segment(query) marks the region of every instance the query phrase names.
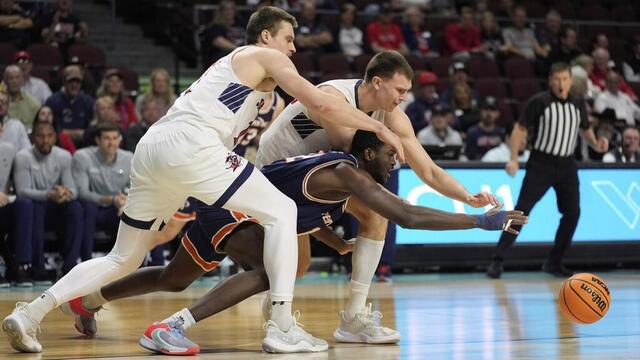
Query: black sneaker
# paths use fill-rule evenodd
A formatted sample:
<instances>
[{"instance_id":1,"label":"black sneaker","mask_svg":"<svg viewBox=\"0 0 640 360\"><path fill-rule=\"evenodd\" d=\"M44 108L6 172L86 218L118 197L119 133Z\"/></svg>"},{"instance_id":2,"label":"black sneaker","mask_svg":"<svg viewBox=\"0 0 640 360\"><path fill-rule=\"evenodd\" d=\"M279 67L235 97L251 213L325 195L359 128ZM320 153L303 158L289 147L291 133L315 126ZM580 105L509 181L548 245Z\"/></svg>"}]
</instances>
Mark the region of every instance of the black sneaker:
<instances>
[{"instance_id":1,"label":"black sneaker","mask_svg":"<svg viewBox=\"0 0 640 360\"><path fill-rule=\"evenodd\" d=\"M575 273L561 265L551 265L547 262L545 262L542 267L542 271L552 275L556 277L564 278L566 277L570 277L574 275L574 274Z\"/></svg>"},{"instance_id":2,"label":"black sneaker","mask_svg":"<svg viewBox=\"0 0 640 360\"><path fill-rule=\"evenodd\" d=\"M500 278L503 271L503 261L499 260L493 260L489 266L488 267L486 274L489 278L495 279L499 279Z\"/></svg>"},{"instance_id":3,"label":"black sneaker","mask_svg":"<svg viewBox=\"0 0 640 360\"><path fill-rule=\"evenodd\" d=\"M10 284L5 277L1 274L0 275L0 288L9 288L10 286Z\"/></svg>"},{"instance_id":4,"label":"black sneaker","mask_svg":"<svg viewBox=\"0 0 640 360\"><path fill-rule=\"evenodd\" d=\"M48 286L52 285L52 282L50 278L48 273L44 270L42 270L32 269L32 278L34 285L39 286Z\"/></svg>"},{"instance_id":5,"label":"black sneaker","mask_svg":"<svg viewBox=\"0 0 640 360\"><path fill-rule=\"evenodd\" d=\"M18 287L33 287L33 283L30 274L30 266L28 265L20 265L16 271L15 284Z\"/></svg>"}]
</instances>

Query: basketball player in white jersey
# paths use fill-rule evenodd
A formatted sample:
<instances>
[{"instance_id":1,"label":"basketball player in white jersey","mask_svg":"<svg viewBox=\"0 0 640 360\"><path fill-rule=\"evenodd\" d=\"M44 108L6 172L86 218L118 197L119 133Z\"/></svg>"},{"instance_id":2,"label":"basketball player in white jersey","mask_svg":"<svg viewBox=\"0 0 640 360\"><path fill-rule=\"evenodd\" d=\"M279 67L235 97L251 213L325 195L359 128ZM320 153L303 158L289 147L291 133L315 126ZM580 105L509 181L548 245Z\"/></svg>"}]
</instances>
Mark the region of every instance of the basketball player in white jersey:
<instances>
[{"instance_id":1,"label":"basketball player in white jersey","mask_svg":"<svg viewBox=\"0 0 640 360\"><path fill-rule=\"evenodd\" d=\"M402 154L403 150L398 137L382 124L328 93L320 91L299 75L289 56L295 51L293 26L297 26L295 18L281 9L273 7L263 7L252 15L247 26L247 43L253 45L240 47L214 64L178 98L165 116L150 128L139 143L132 161L131 181L132 185L120 224L115 245L109 255L79 264L42 295L30 303L18 303L15 310L4 319L2 326L14 349L25 352L41 352L42 348L36 337L40 322L49 311L75 298L95 292L99 288L136 270L154 244L155 234L190 195L208 204L242 212L258 219L265 227L264 260L272 291L272 316L263 342L276 352L323 351L328 348L326 341L315 338L300 328L291 314L291 306L297 263L296 204L280 192L258 171L253 171L253 166L230 150L243 135L264 103L264 98L278 84L287 92L315 111L329 114L343 125L375 132L377 136ZM75 314L92 313L91 298L70 309Z\"/></svg>"},{"instance_id":2,"label":"basketball player in white jersey","mask_svg":"<svg viewBox=\"0 0 640 360\"><path fill-rule=\"evenodd\" d=\"M413 78L413 71L403 56L393 51L385 51L374 56L367 66L364 79L333 80L317 85L320 90L340 98L346 103L389 127L400 136L410 166L423 181L441 194L474 207L499 204L492 194L482 193L472 195L458 182L433 162L416 138L410 121L398 105L405 100ZM359 231L352 259L353 268L349 300L345 311L341 312L341 321L333 336L340 342L396 343L401 337L396 330L381 326L377 318L377 312L372 312L366 301L370 285L382 253L388 221L362 204L357 198L348 202L347 208L360 222ZM292 102L285 109L272 126L262 135L255 165L260 168L280 159L326 150L348 151L355 131L334 120L331 114L311 109L300 102Z\"/></svg>"}]
</instances>

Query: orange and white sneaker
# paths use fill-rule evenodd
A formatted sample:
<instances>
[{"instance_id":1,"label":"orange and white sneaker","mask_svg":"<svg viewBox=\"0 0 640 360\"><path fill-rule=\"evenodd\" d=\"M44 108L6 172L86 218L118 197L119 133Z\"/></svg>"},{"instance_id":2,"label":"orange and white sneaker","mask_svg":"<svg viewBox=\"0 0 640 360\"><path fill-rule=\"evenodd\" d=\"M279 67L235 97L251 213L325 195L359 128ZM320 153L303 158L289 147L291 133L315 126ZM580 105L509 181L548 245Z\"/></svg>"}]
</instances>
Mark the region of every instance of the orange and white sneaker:
<instances>
[{"instance_id":1,"label":"orange and white sneaker","mask_svg":"<svg viewBox=\"0 0 640 360\"><path fill-rule=\"evenodd\" d=\"M151 351L168 355L193 355L198 354L200 350L199 346L187 338L181 319L175 321L161 322L155 323L147 328L144 334L139 340L139 344L146 349Z\"/></svg>"},{"instance_id":2,"label":"orange and white sneaker","mask_svg":"<svg viewBox=\"0 0 640 360\"><path fill-rule=\"evenodd\" d=\"M75 327L77 331L87 336L92 337L97 333L97 326L95 318L95 315L102 307L95 309L89 309L85 307L82 301L82 297L78 297L67 302L61 305L60 308L62 312L75 318Z\"/></svg>"}]
</instances>

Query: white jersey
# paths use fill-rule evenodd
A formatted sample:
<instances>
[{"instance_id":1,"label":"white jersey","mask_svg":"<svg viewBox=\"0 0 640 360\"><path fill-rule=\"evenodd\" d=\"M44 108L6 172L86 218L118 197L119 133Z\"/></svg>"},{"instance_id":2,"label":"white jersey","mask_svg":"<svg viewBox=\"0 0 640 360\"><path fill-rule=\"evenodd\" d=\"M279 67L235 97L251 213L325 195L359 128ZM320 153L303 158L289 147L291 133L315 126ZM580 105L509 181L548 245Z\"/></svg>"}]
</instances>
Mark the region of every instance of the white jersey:
<instances>
[{"instance_id":1,"label":"white jersey","mask_svg":"<svg viewBox=\"0 0 640 360\"><path fill-rule=\"evenodd\" d=\"M248 129L251 122L256 119L259 109L265 102L264 98L268 96L270 92L257 91L242 84L232 67L232 60L234 55L246 48L246 45L235 50L209 67L205 73L184 92L178 97L167 113L156 125L183 122L197 127L203 130L211 129L217 133L225 147L232 149Z\"/></svg>"},{"instance_id":2,"label":"white jersey","mask_svg":"<svg viewBox=\"0 0 640 360\"><path fill-rule=\"evenodd\" d=\"M256 166L260 168L281 159L323 151L332 150L332 145L325 130L309 118L307 108L300 102L294 101L285 108L272 125L261 137L256 158ZM345 97L348 103L357 109L359 109L358 88L363 81L359 79L341 79L332 80L322 83L316 86L330 86L341 92ZM371 117L384 123L385 110L379 110L372 112Z\"/></svg>"}]
</instances>

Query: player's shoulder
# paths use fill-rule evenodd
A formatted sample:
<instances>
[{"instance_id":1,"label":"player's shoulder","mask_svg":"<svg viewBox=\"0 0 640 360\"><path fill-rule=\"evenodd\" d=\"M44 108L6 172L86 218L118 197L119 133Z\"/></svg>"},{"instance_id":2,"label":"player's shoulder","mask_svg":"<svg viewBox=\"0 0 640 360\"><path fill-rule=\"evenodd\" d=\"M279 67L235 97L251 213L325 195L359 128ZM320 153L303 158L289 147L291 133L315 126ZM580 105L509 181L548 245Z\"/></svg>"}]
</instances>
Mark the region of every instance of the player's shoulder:
<instances>
[{"instance_id":1,"label":"player's shoulder","mask_svg":"<svg viewBox=\"0 0 640 360\"><path fill-rule=\"evenodd\" d=\"M123 149L118 149L117 152L117 156L126 159L131 159L133 156L133 152Z\"/></svg>"},{"instance_id":2,"label":"player's shoulder","mask_svg":"<svg viewBox=\"0 0 640 360\"><path fill-rule=\"evenodd\" d=\"M71 153L65 149L62 148L58 146L54 146L53 145L51 154L65 161L71 161L72 157Z\"/></svg>"}]
</instances>

